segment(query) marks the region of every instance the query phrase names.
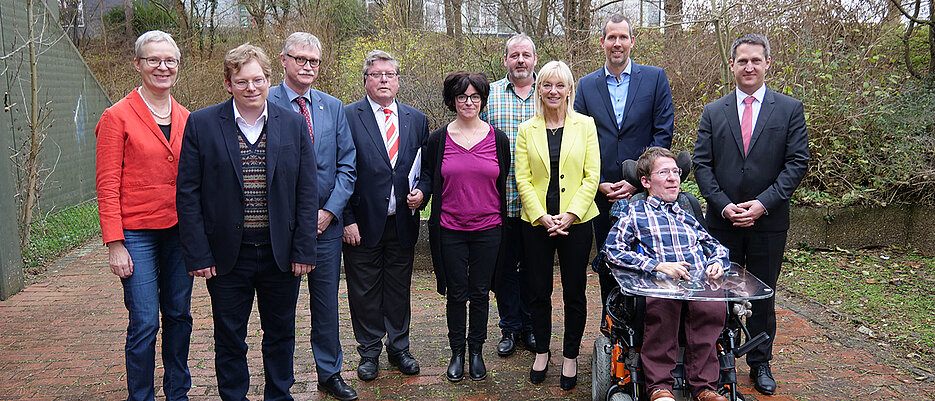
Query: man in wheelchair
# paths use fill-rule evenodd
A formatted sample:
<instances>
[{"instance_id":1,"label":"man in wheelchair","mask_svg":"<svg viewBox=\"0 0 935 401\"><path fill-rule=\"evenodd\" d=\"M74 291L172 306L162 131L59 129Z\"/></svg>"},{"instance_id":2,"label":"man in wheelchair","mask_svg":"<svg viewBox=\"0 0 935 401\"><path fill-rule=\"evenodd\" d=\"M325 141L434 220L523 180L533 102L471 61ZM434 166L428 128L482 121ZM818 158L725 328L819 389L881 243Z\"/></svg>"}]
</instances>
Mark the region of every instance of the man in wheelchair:
<instances>
[{"instance_id":1,"label":"man in wheelchair","mask_svg":"<svg viewBox=\"0 0 935 401\"><path fill-rule=\"evenodd\" d=\"M676 162L676 156L668 149L653 147L646 150L635 164L641 185L649 191L646 199L631 201L610 231L603 249L604 256L609 264L637 270L657 271L675 279L689 280L702 278L719 279L730 266L727 249L715 240L689 210L685 210L677 201L680 191L680 170ZM715 391L719 376L717 353L718 338L725 326L728 305L723 301L688 301L646 297L643 344L640 356L648 393L651 401L674 401L672 371L676 366L679 344L679 329L683 328L685 343L684 361L687 387L696 401L727 401ZM681 320L681 325L671 323Z\"/></svg>"}]
</instances>

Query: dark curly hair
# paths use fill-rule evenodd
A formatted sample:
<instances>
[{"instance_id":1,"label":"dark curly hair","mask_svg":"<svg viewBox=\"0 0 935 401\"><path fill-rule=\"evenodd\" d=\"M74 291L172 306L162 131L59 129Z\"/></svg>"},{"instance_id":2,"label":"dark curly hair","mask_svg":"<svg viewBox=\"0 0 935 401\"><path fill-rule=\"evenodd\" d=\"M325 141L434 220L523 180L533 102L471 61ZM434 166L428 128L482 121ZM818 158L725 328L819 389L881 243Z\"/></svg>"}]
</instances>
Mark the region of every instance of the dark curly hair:
<instances>
[{"instance_id":1,"label":"dark curly hair","mask_svg":"<svg viewBox=\"0 0 935 401\"><path fill-rule=\"evenodd\" d=\"M464 94L468 86L473 86L481 97L481 104L479 110L483 110L486 106L490 90L489 81L486 75L482 73L469 73L465 71L457 71L451 73L445 78L443 88L443 97L445 105L452 111L456 112L455 98L459 95Z\"/></svg>"}]
</instances>

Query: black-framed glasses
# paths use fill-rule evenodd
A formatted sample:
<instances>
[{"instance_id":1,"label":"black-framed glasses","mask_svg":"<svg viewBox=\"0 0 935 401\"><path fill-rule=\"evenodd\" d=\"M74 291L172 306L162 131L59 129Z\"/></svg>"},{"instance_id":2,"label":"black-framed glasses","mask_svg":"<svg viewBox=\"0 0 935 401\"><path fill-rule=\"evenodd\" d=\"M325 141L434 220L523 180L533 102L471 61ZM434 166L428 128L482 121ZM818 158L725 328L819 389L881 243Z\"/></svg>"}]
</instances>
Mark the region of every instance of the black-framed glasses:
<instances>
[{"instance_id":1,"label":"black-framed glasses","mask_svg":"<svg viewBox=\"0 0 935 401\"><path fill-rule=\"evenodd\" d=\"M294 56L287 53L286 55L294 60L297 65L301 67L307 64L313 67L319 67L321 60L319 59L302 57L300 56Z\"/></svg>"},{"instance_id":2,"label":"black-framed glasses","mask_svg":"<svg viewBox=\"0 0 935 401\"><path fill-rule=\"evenodd\" d=\"M396 72L390 71L392 72L372 72L364 74L366 76L370 77L374 79L382 79L380 78L385 77L388 79L393 79L399 76L400 74Z\"/></svg>"},{"instance_id":3,"label":"black-framed glasses","mask_svg":"<svg viewBox=\"0 0 935 401\"><path fill-rule=\"evenodd\" d=\"M458 95L454 99L459 103L466 103L469 98L473 103L477 104L481 102L481 96L476 93L469 96L464 94Z\"/></svg>"},{"instance_id":4,"label":"black-framed glasses","mask_svg":"<svg viewBox=\"0 0 935 401\"><path fill-rule=\"evenodd\" d=\"M164 63L167 68L177 68L180 62L177 58L169 58L163 59L156 57L139 57L138 59L146 62L149 67L157 68Z\"/></svg>"},{"instance_id":5,"label":"black-framed glasses","mask_svg":"<svg viewBox=\"0 0 935 401\"><path fill-rule=\"evenodd\" d=\"M256 88L260 88L265 86L269 81L264 77L260 77L252 80L239 80L231 83L233 87L238 90L244 90L248 88L251 83Z\"/></svg>"}]
</instances>

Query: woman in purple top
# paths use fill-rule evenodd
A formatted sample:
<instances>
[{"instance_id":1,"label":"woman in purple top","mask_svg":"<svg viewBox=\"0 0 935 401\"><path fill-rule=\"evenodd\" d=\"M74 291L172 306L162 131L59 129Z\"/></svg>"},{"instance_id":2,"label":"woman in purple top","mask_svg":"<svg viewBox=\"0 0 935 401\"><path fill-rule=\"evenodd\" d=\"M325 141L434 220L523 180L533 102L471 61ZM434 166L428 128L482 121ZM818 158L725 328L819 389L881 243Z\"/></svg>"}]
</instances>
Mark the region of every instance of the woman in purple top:
<instances>
[{"instance_id":1,"label":"woman in purple top","mask_svg":"<svg viewBox=\"0 0 935 401\"><path fill-rule=\"evenodd\" d=\"M484 74L459 71L448 75L444 82L443 95L445 104L458 115L455 120L431 133L423 158L421 179L430 180L431 193L431 216L428 223L434 268L439 293L447 296L447 319L452 356L447 372L447 379L455 383L464 377L465 344L469 345L469 371L471 380L483 380L487 373L482 356L482 347L487 335L489 292L501 246L501 226L506 216L505 186L510 160L509 140L505 134L479 118L479 114L486 104L489 93L489 82ZM467 300L470 300L470 330L466 337Z\"/></svg>"}]
</instances>

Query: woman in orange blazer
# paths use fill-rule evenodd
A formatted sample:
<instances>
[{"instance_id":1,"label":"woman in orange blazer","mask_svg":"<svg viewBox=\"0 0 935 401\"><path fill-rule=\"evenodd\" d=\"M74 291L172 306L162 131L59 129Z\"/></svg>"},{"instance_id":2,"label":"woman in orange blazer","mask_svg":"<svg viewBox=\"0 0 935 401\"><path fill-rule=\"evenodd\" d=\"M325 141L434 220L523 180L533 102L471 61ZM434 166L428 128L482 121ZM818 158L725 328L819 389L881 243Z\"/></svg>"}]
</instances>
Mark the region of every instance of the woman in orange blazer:
<instances>
[{"instance_id":1,"label":"woman in orange blazer","mask_svg":"<svg viewBox=\"0 0 935 401\"><path fill-rule=\"evenodd\" d=\"M530 295L529 307L536 344L536 357L530 372L530 381L535 384L544 381L550 357L551 313L554 255L558 253L564 301L564 323L563 360L560 386L564 391L574 388L577 382L577 360L586 320L586 271L592 238L591 221L598 213L594 199L599 181L600 155L595 123L592 118L575 112L571 106L575 91L575 80L568 66L562 61L552 61L543 66L536 79L535 116L519 125L515 154L516 182L522 205L521 218L530 224L523 226L523 237L526 259L525 275Z\"/></svg>"},{"instance_id":2,"label":"woman in orange blazer","mask_svg":"<svg viewBox=\"0 0 935 401\"><path fill-rule=\"evenodd\" d=\"M187 361L192 324L190 309L192 279L184 265L177 223L176 204L176 181L183 131L189 112L171 97L170 89L176 82L180 60L180 51L170 35L161 31L149 31L140 36L135 43L134 67L141 74L142 84L103 113L96 128L97 144L96 184L103 241L108 248L110 270L122 280L125 304L129 314L125 352L129 400L154 400L155 343L162 313L162 359L164 366L163 391L167 400L186 399L191 382Z\"/></svg>"}]
</instances>

